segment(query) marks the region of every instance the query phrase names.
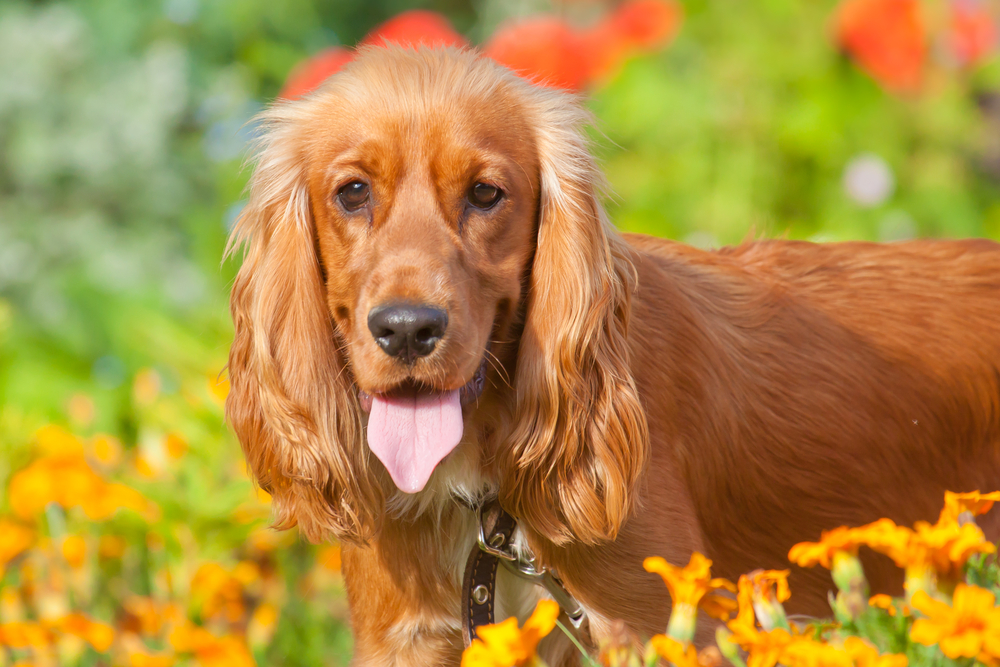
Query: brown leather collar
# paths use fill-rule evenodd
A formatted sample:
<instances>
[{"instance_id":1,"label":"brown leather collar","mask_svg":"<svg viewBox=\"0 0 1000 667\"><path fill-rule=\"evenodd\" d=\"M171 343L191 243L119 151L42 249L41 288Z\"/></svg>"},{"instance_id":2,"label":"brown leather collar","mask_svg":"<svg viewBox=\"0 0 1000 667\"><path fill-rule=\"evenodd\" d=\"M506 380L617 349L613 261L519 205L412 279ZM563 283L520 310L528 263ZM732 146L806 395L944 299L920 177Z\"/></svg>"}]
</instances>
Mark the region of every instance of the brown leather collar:
<instances>
[{"instance_id":1,"label":"brown leather collar","mask_svg":"<svg viewBox=\"0 0 1000 667\"><path fill-rule=\"evenodd\" d=\"M501 560L510 572L537 585L542 586L559 605L566 618L576 631L577 636L587 636L589 632L587 616L583 607L567 590L555 573L544 567L539 569L529 555L516 552L510 544L517 526L516 519L501 507L495 496L475 509L479 518L479 535L467 561L462 587L462 613L463 637L466 648L477 637L479 627L495 623L495 611L497 570Z\"/></svg>"},{"instance_id":2,"label":"brown leather collar","mask_svg":"<svg viewBox=\"0 0 1000 667\"><path fill-rule=\"evenodd\" d=\"M462 592L462 621L464 642L467 647L477 636L478 627L495 623L496 575L500 560L497 556L481 549L478 543L473 546L466 564ZM494 500L487 505L482 514L481 525L486 544L498 549L508 545L516 528L516 520Z\"/></svg>"}]
</instances>

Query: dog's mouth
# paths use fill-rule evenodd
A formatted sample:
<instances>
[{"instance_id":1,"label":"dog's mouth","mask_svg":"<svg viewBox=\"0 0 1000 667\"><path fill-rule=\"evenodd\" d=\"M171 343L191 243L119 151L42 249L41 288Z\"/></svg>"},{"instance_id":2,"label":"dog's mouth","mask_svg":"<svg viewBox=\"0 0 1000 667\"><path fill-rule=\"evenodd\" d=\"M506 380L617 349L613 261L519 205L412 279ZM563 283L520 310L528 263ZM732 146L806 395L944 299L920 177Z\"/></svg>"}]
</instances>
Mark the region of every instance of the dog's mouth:
<instances>
[{"instance_id":1,"label":"dog's mouth","mask_svg":"<svg viewBox=\"0 0 1000 667\"><path fill-rule=\"evenodd\" d=\"M370 449L384 465L398 488L405 493L417 493L423 489L437 464L456 447L462 438L464 427L462 407L479 399L485 386L486 362L485 356L472 379L460 388L444 391L409 381L385 393L372 394L359 390L359 399L363 410L369 413L367 436Z\"/></svg>"}]
</instances>

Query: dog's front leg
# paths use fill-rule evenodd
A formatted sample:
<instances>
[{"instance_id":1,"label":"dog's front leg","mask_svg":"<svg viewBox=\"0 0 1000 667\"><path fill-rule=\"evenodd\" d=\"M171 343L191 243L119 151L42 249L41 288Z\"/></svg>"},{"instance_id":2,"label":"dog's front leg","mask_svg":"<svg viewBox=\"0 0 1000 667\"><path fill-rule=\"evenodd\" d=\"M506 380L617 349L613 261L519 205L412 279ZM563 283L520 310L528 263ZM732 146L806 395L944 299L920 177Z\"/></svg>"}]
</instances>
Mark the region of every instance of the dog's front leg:
<instances>
[{"instance_id":1,"label":"dog's front leg","mask_svg":"<svg viewBox=\"0 0 1000 667\"><path fill-rule=\"evenodd\" d=\"M394 666L459 665L463 646L459 613L460 594L453 575L439 565L438 554L420 550L429 545L422 540L398 536L371 542L368 546L343 546L343 570L350 606L354 648L353 666Z\"/></svg>"}]
</instances>

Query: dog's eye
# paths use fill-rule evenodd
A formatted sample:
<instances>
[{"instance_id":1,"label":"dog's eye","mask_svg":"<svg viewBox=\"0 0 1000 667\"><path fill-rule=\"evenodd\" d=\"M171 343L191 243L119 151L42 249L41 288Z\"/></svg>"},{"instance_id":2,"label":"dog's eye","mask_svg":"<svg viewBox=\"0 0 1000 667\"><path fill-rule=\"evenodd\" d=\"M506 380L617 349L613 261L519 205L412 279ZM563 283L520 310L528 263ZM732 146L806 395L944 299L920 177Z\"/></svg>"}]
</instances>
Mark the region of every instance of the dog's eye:
<instances>
[{"instance_id":1,"label":"dog's eye","mask_svg":"<svg viewBox=\"0 0 1000 667\"><path fill-rule=\"evenodd\" d=\"M478 182L470 190L467 199L475 207L485 210L489 209L497 203L503 194L501 190L497 187L483 182Z\"/></svg>"},{"instance_id":2,"label":"dog's eye","mask_svg":"<svg viewBox=\"0 0 1000 667\"><path fill-rule=\"evenodd\" d=\"M337 196L344 208L348 211L355 211L362 207L369 199L369 185L361 181L353 181L343 186L338 192Z\"/></svg>"}]
</instances>

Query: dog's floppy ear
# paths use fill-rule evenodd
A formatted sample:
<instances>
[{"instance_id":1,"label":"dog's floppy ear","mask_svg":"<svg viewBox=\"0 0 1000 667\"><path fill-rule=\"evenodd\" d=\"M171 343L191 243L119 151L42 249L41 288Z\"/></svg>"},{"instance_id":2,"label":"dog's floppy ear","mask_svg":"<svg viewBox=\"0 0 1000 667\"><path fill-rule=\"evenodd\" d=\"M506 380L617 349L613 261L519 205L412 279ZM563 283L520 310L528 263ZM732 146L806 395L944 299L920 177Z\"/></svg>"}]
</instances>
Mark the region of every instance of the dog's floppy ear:
<instances>
[{"instance_id":1,"label":"dog's floppy ear","mask_svg":"<svg viewBox=\"0 0 1000 667\"><path fill-rule=\"evenodd\" d=\"M261 115L262 126L248 200L233 232L227 253L243 245L246 252L231 293L231 311L236 333L229 360L230 391L225 412L241 443L247 459L260 485L271 494L277 527L297 525L314 542L333 534L342 539L365 539L374 527L382 499L373 497L380 489L365 464L362 423L357 399L350 388L326 303L305 174L305 160L298 142L306 101L278 104Z\"/></svg>"},{"instance_id":2,"label":"dog's floppy ear","mask_svg":"<svg viewBox=\"0 0 1000 667\"><path fill-rule=\"evenodd\" d=\"M516 407L510 437L499 449L502 502L541 535L559 544L574 539L589 543L614 538L635 503L637 483L649 451L647 424L630 368L626 338L631 296L636 279L623 241L610 224L597 195L601 178L582 132L590 118L569 95L538 89L534 93L541 190L537 239L515 376Z\"/></svg>"}]
</instances>

